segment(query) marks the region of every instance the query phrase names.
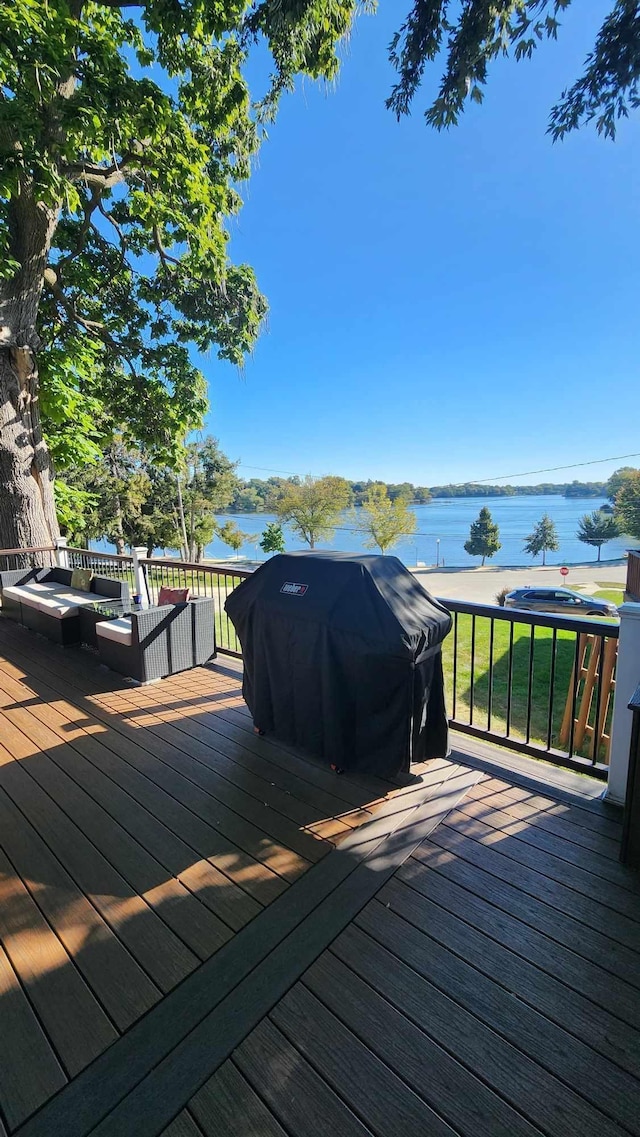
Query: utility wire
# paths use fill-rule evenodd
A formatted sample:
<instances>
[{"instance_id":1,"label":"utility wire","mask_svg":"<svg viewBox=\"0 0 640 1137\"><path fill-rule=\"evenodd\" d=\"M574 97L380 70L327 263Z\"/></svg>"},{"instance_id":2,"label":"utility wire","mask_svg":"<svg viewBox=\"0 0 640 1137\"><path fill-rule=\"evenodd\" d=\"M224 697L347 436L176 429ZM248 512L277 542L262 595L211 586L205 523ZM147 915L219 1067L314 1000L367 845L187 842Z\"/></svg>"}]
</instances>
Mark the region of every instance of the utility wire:
<instances>
[{"instance_id":1,"label":"utility wire","mask_svg":"<svg viewBox=\"0 0 640 1137\"><path fill-rule=\"evenodd\" d=\"M570 464L544 468L494 477L471 479L455 483L447 483L447 485L455 487L470 484L495 483L509 479L586 467L598 464L640 457L640 452L615 456ZM238 463L241 469L252 470L277 474L284 474L288 476L302 476L295 472ZM322 475L314 475L319 478Z\"/></svg>"}]
</instances>

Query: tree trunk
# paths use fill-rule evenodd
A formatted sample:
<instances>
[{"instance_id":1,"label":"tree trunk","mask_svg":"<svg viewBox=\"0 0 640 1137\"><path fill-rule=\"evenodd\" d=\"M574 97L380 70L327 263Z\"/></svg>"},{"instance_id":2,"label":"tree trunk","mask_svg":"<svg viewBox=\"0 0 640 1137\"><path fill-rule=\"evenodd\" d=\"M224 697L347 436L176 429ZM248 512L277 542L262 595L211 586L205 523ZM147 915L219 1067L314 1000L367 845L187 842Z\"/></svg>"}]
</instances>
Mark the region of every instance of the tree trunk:
<instances>
[{"instance_id":1,"label":"tree trunk","mask_svg":"<svg viewBox=\"0 0 640 1137\"><path fill-rule=\"evenodd\" d=\"M25 548L51 545L60 534L56 515L53 491L53 468L41 430L38 395L38 377L35 353L29 346L0 346L0 548Z\"/></svg>"},{"instance_id":2,"label":"tree trunk","mask_svg":"<svg viewBox=\"0 0 640 1137\"><path fill-rule=\"evenodd\" d=\"M481 567L484 567L485 563L485 555L482 556Z\"/></svg>"},{"instance_id":3,"label":"tree trunk","mask_svg":"<svg viewBox=\"0 0 640 1137\"><path fill-rule=\"evenodd\" d=\"M546 562L546 549L543 548L542 553L542 563L543 567L545 566Z\"/></svg>"},{"instance_id":4,"label":"tree trunk","mask_svg":"<svg viewBox=\"0 0 640 1137\"><path fill-rule=\"evenodd\" d=\"M598 551L597 556L597 562L599 563L601 559L601 545L598 545L597 548Z\"/></svg>"},{"instance_id":5,"label":"tree trunk","mask_svg":"<svg viewBox=\"0 0 640 1137\"><path fill-rule=\"evenodd\" d=\"M41 430L37 362L36 353L40 343L36 328L39 305L51 240L57 222L58 210L36 200L32 183L25 178L8 209L9 250L20 267L13 276L0 282L0 547L34 547L51 544L59 534L53 492L53 467Z\"/></svg>"},{"instance_id":6,"label":"tree trunk","mask_svg":"<svg viewBox=\"0 0 640 1137\"><path fill-rule=\"evenodd\" d=\"M179 525L182 543L182 555L184 560L188 560L188 552L189 554L184 508L180 475L176 477L177 493L177 498Z\"/></svg>"}]
</instances>

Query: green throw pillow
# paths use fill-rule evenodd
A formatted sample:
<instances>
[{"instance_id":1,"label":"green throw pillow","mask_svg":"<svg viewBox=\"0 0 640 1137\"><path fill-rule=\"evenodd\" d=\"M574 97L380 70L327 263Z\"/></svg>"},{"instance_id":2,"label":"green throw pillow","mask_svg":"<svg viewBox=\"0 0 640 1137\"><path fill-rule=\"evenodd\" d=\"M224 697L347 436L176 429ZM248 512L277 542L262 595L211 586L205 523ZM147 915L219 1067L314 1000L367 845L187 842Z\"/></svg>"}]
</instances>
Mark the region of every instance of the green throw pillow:
<instances>
[{"instance_id":1,"label":"green throw pillow","mask_svg":"<svg viewBox=\"0 0 640 1137\"><path fill-rule=\"evenodd\" d=\"M92 569L87 568L75 568L72 573L71 582L71 588L88 593L90 590L90 585L93 575Z\"/></svg>"}]
</instances>

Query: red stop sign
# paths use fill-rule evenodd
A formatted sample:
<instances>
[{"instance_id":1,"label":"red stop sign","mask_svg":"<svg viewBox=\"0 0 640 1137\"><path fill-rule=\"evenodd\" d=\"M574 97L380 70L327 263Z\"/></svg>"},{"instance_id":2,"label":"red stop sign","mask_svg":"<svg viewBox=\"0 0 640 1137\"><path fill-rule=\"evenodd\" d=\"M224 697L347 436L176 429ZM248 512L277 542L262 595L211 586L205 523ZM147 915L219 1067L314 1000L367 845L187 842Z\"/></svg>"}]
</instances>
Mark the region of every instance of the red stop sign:
<instances>
[{"instance_id":1,"label":"red stop sign","mask_svg":"<svg viewBox=\"0 0 640 1137\"><path fill-rule=\"evenodd\" d=\"M569 572L569 568L563 565L560 569L560 574L564 577L568 576Z\"/></svg>"}]
</instances>

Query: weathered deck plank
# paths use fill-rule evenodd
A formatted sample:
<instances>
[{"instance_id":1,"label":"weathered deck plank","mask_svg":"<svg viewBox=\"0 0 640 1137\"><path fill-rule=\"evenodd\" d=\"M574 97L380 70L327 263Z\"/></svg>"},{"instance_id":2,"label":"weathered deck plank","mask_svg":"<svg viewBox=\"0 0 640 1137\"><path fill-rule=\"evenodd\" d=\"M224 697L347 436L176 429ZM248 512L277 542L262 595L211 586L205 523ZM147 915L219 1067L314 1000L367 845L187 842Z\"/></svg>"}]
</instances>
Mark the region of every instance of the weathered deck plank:
<instances>
[{"instance_id":1,"label":"weathered deck plank","mask_svg":"<svg viewBox=\"0 0 640 1137\"><path fill-rule=\"evenodd\" d=\"M473 752L472 772L440 760L427 765L421 782L393 789L376 779L336 778L320 765L253 733L234 669L199 669L142 690L100 669L86 653L62 651L0 618L0 1015L18 1041L14 1046L0 1030L0 1137L52 1137L334 1137L337 1132L358 1137L573 1137L640 1137L640 897L637 878L616 863L619 817L588 793L571 794L571 778L545 787L542 776L499 774L495 757L481 773L481 754Z\"/></svg>"}]
</instances>

